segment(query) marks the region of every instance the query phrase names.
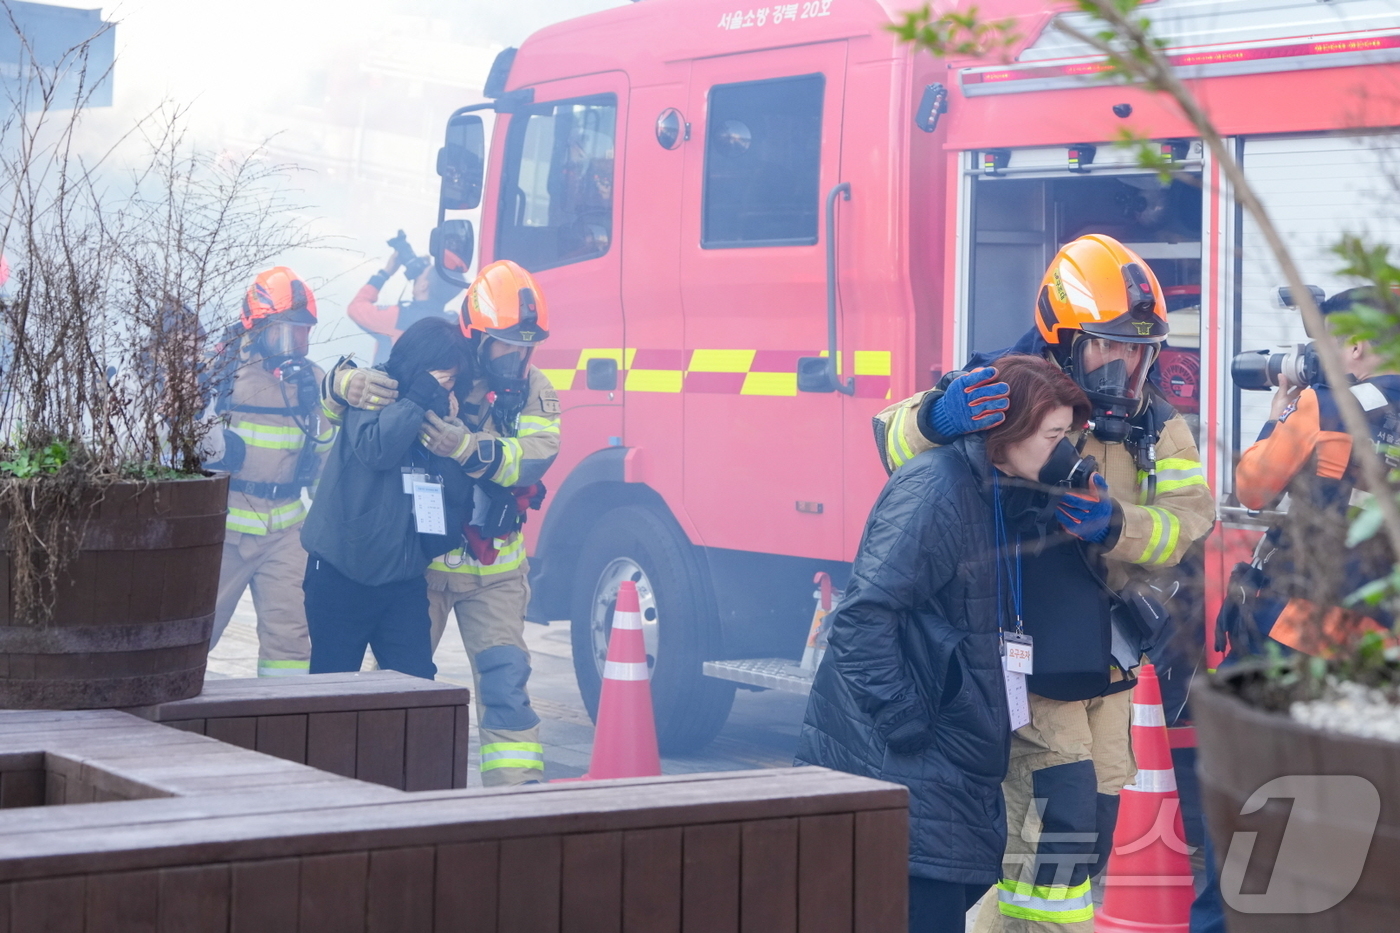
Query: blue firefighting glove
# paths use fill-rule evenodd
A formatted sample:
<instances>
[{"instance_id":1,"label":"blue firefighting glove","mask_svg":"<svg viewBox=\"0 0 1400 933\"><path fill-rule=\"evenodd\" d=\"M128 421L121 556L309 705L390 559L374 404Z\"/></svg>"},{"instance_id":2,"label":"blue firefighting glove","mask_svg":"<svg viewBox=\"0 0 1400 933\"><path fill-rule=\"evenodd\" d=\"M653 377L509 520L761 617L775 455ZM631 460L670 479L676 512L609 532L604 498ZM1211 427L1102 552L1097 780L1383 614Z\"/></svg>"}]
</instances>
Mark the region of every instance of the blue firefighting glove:
<instances>
[{"instance_id":1,"label":"blue firefighting glove","mask_svg":"<svg viewBox=\"0 0 1400 933\"><path fill-rule=\"evenodd\" d=\"M994 427L1005 419L1005 412L1009 405L1009 386L1004 382L997 381L997 371L989 366L960 375L949 384L944 395L934 402L931 420L933 427L944 437L951 438Z\"/></svg>"},{"instance_id":2,"label":"blue firefighting glove","mask_svg":"<svg viewBox=\"0 0 1400 933\"><path fill-rule=\"evenodd\" d=\"M1103 541L1108 532L1112 515L1112 501L1108 493L1108 485L1100 474L1094 473L1091 478L1091 489L1079 492L1068 492L1063 495L1056 511L1056 519L1068 533L1088 542L1098 543Z\"/></svg>"}]
</instances>

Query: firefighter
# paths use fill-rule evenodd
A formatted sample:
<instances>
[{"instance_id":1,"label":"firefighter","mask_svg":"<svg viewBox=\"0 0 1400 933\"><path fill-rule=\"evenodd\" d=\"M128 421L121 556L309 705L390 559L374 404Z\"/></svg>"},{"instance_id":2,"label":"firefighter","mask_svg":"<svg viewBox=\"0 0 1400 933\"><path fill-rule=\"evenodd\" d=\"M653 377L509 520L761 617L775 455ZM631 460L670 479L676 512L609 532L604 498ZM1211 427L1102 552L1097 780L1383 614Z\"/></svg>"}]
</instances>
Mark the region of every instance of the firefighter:
<instances>
[{"instance_id":1,"label":"firefighter","mask_svg":"<svg viewBox=\"0 0 1400 933\"><path fill-rule=\"evenodd\" d=\"M461 290L434 273L432 258L415 254L401 229L395 238L388 241L394 250L382 268L374 273L353 299L347 309L348 316L364 330L374 336L376 341L375 364L383 363L397 337L411 324L426 317L455 317L444 308ZM411 298L393 304L380 306L376 303L385 284L401 267L412 285Z\"/></svg>"},{"instance_id":2,"label":"firefighter","mask_svg":"<svg viewBox=\"0 0 1400 933\"><path fill-rule=\"evenodd\" d=\"M427 570L434 650L453 610L475 677L482 783L488 787L541 781L545 762L538 732L539 719L531 707L527 689L531 665L524 638L524 615L529 602L528 565L521 528L527 508L539 508L545 494L541 480L559 452L560 399L545 375L529 363L534 348L548 337L548 308L542 291L527 270L505 259L486 266L473 283L462 306L461 327L473 342L478 378L463 398L457 418L446 420L430 414L423 441L430 452L457 460L478 483L477 507L463 532L463 546L436 558ZM359 389L347 364L341 364L331 387L343 384L363 393L366 406L380 387ZM341 392L332 405L349 402Z\"/></svg>"},{"instance_id":3,"label":"firefighter","mask_svg":"<svg viewBox=\"0 0 1400 933\"><path fill-rule=\"evenodd\" d=\"M995 379L994 359L1008 352L1038 353L1055 362L1084 390L1094 408L1089 426L1074 441L1079 454L1095 456L1100 472L1086 489L1065 495L1053 518L1064 532L1085 542L1105 570L1104 590L1115 592L1173 566L1214 526L1215 510L1194 440L1184 419L1149 384L1146 377L1168 332L1164 296L1151 270L1136 254L1108 236L1090 234L1062 247L1044 276L1035 306L1036 326L1010 350L974 358L966 372L949 373L935 388L886 408L876 419L876 440L887 470L893 471L921 450L1001 423L1006 405L1006 387ZM1103 670L1072 672L1075 653L1062 637L1036 647L1035 671L1029 679L1031 722L1013 734L1010 770L1004 784L1009 828L1004 877L997 887L998 913L980 912L979 930L1002 925L1008 930L1092 931L1093 913L1089 879L1103 869L1116 823L1119 792L1137 775L1129 741L1131 672L1122 663ZM1046 573L1042 600L1027 600L1027 631L1034 614L1056 615L1064 581ZM1027 560L1026 593L1032 593L1037 561ZM1109 632L1086 632L1090 638L1108 644Z\"/></svg>"},{"instance_id":4,"label":"firefighter","mask_svg":"<svg viewBox=\"0 0 1400 933\"><path fill-rule=\"evenodd\" d=\"M1281 373L1268 420L1255 443L1242 454L1236 469L1236 495L1247 509L1266 509L1290 493L1287 515L1265 534L1252 564L1239 565L1232 576L1231 595L1250 594L1243 607L1233 598L1223 611L1216 638L1228 635L1233 656L1259 652L1265 636L1291 648L1316 654L1366 631L1391 627L1394 621L1382 606L1367 608L1365 614L1341 608L1345 597L1389 572L1392 562L1381 537L1347 548L1348 510L1357 496L1358 469L1353 456L1353 440L1340 418L1333 388L1320 381L1308 386L1293 384ZM1394 467L1400 442L1400 375L1387 367L1368 341L1352 340L1341 349L1352 383L1348 388L1360 402L1379 448ZM1359 287L1334 295L1320 306L1325 316L1371 305L1371 287ZM1297 542L1307 541L1308 561L1297 560Z\"/></svg>"},{"instance_id":5,"label":"firefighter","mask_svg":"<svg viewBox=\"0 0 1400 933\"><path fill-rule=\"evenodd\" d=\"M226 529L211 648L218 642L245 590L251 587L259 636L259 677L308 674L310 649L301 582L307 560L298 535L306 512L301 492L313 486L335 431L321 407L318 383L323 374L306 359L310 332L318 319L313 291L292 270L280 266L259 274L245 294L240 320L221 345L213 363L213 412L223 425L214 440L223 444L220 458L206 466L231 473Z\"/></svg>"}]
</instances>

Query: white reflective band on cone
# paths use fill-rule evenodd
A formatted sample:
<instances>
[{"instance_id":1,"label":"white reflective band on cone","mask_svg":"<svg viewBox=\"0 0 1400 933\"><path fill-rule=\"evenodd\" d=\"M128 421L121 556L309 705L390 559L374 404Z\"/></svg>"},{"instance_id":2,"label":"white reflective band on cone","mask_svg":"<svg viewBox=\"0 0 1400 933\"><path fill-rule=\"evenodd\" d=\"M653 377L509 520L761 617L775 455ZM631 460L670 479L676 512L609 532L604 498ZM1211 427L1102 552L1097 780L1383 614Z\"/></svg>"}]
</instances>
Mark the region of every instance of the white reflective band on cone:
<instances>
[{"instance_id":1,"label":"white reflective band on cone","mask_svg":"<svg viewBox=\"0 0 1400 933\"><path fill-rule=\"evenodd\" d=\"M1133 703L1132 708L1132 715L1131 722L1132 726L1141 726L1150 727L1165 726L1165 719L1162 706L1154 704L1141 704Z\"/></svg>"},{"instance_id":2,"label":"white reflective band on cone","mask_svg":"<svg viewBox=\"0 0 1400 933\"><path fill-rule=\"evenodd\" d=\"M1175 792L1177 788L1174 769L1138 769L1135 783L1127 786L1124 790L1132 790L1149 793L1156 793Z\"/></svg>"},{"instance_id":3,"label":"white reflective band on cone","mask_svg":"<svg viewBox=\"0 0 1400 933\"><path fill-rule=\"evenodd\" d=\"M609 660L605 662L604 678L622 681L644 681L649 679L648 664L644 662L617 662Z\"/></svg>"},{"instance_id":4,"label":"white reflective band on cone","mask_svg":"<svg viewBox=\"0 0 1400 933\"><path fill-rule=\"evenodd\" d=\"M642 628L640 613L627 611L619 611L614 613L612 629L633 630L641 630Z\"/></svg>"}]
</instances>

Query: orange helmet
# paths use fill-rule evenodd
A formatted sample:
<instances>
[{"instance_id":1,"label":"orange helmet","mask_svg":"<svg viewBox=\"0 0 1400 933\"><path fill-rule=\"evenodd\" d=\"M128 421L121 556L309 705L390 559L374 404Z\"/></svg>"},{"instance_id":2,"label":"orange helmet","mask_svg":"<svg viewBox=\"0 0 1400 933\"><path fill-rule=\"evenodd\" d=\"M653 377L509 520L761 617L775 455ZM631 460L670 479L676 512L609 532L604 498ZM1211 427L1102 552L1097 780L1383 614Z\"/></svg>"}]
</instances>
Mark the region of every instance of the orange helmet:
<instances>
[{"instance_id":1,"label":"orange helmet","mask_svg":"<svg viewBox=\"0 0 1400 933\"><path fill-rule=\"evenodd\" d=\"M543 293L529 272L512 260L499 260L484 267L470 287L462 306L461 329L468 337L475 330L510 344L531 347L548 338L548 307Z\"/></svg>"},{"instance_id":2,"label":"orange helmet","mask_svg":"<svg viewBox=\"0 0 1400 933\"><path fill-rule=\"evenodd\" d=\"M274 319L278 322L310 326L317 323L317 310L313 291L288 267L278 266L259 274L247 291L242 305L241 320L245 329L251 329L261 320Z\"/></svg>"},{"instance_id":3,"label":"orange helmet","mask_svg":"<svg viewBox=\"0 0 1400 933\"><path fill-rule=\"evenodd\" d=\"M1043 279L1037 302L1037 323L1041 334L1050 346L1065 346L1079 332L1120 342L1161 345L1169 332L1164 294L1152 270L1138 255L1110 236L1093 234L1079 238L1061 248L1050 264Z\"/></svg>"}]
</instances>

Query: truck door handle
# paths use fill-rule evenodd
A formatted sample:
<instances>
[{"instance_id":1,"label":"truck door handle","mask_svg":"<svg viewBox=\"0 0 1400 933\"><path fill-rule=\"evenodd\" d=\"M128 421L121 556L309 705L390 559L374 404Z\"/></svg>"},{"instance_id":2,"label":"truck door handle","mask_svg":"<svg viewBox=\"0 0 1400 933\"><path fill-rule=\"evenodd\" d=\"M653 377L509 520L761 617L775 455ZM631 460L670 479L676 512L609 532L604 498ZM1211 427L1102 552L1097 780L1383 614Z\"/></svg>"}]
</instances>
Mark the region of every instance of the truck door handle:
<instances>
[{"instance_id":1,"label":"truck door handle","mask_svg":"<svg viewBox=\"0 0 1400 933\"><path fill-rule=\"evenodd\" d=\"M826 270L828 353L826 357L803 357L798 360L798 391L819 392L835 391L849 396L855 393L855 381L853 376L841 380L837 374L839 355L837 336L837 259L835 237L835 208L838 195L847 202L851 197L851 183L843 182L832 187L826 198L825 232L826 236Z\"/></svg>"}]
</instances>

